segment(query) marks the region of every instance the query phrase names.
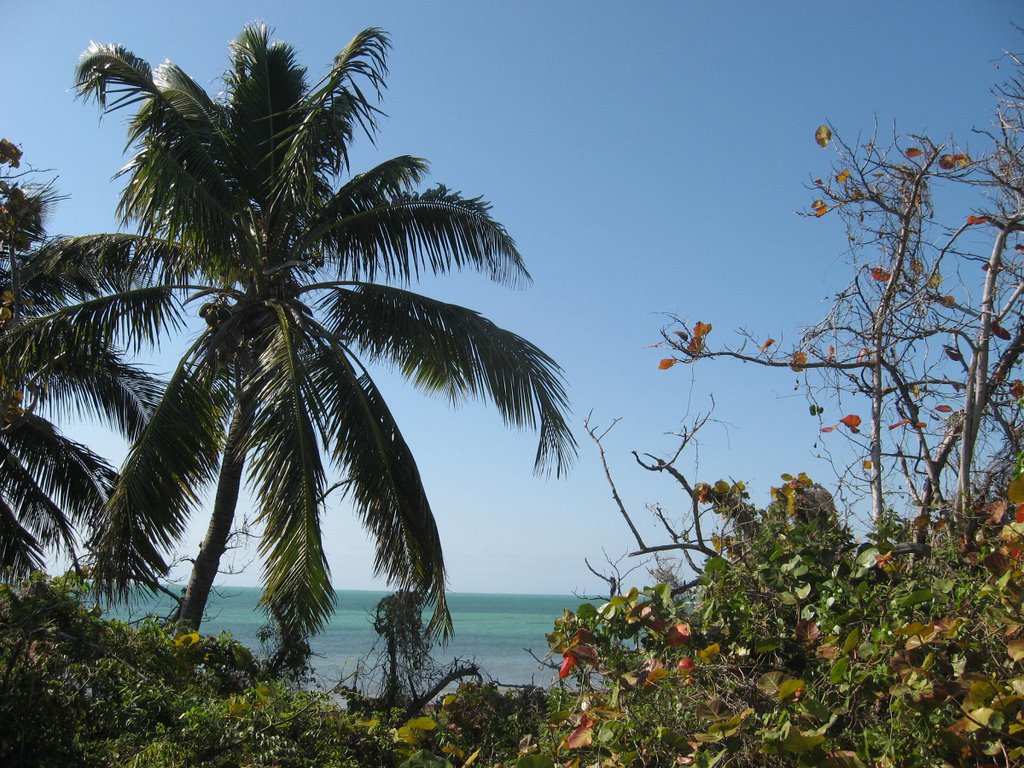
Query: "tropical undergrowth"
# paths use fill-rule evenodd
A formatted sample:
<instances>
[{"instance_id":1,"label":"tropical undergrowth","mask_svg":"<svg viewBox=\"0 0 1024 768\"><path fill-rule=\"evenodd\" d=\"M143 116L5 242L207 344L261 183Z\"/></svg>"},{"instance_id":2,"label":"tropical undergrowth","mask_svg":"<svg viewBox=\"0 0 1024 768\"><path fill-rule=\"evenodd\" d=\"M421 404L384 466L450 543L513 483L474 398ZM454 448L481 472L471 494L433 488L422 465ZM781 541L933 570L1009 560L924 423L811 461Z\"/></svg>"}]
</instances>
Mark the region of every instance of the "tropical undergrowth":
<instances>
[{"instance_id":1,"label":"tropical undergrowth","mask_svg":"<svg viewBox=\"0 0 1024 768\"><path fill-rule=\"evenodd\" d=\"M840 766L1015 765L1024 761L1024 618L1024 509L999 501L979 513L971 535L937 534L928 556L900 554L909 532L894 520L861 541L834 520L795 521L780 503L758 514L758 526L724 544L721 556L707 562L698 587L680 596L665 584L630 590L597 607L587 603L557 619L548 640L560 671L550 689L505 689L477 682L462 685L413 715L367 698L352 698L346 707L329 694L295 689L230 636L207 637L150 621L134 626L106 619L90 603L85 582L69 576L0 587L0 765L265 766L488 766L545 767L815 765Z\"/></svg>"}]
</instances>

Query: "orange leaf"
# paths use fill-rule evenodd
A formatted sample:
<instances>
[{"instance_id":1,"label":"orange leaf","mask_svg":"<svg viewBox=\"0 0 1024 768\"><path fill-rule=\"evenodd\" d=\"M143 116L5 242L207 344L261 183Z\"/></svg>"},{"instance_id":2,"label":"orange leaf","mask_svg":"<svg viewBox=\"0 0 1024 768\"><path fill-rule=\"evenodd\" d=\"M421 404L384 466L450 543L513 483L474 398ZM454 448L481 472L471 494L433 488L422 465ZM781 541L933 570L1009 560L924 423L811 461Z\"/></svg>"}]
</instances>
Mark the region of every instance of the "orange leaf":
<instances>
[{"instance_id":1,"label":"orange leaf","mask_svg":"<svg viewBox=\"0 0 1024 768\"><path fill-rule=\"evenodd\" d=\"M927 427L927 423L923 422L917 422L913 425L917 428L921 428L922 429Z\"/></svg>"},{"instance_id":2,"label":"orange leaf","mask_svg":"<svg viewBox=\"0 0 1024 768\"><path fill-rule=\"evenodd\" d=\"M877 267L870 270L871 277L875 280L881 282L887 282L891 277L891 273L880 267Z\"/></svg>"},{"instance_id":3,"label":"orange leaf","mask_svg":"<svg viewBox=\"0 0 1024 768\"><path fill-rule=\"evenodd\" d=\"M982 216L980 217L972 215L967 216L966 225L976 225L986 223L990 220L986 217Z\"/></svg>"},{"instance_id":4,"label":"orange leaf","mask_svg":"<svg viewBox=\"0 0 1024 768\"><path fill-rule=\"evenodd\" d=\"M712 329L712 324L699 321L695 325L693 331L694 336L702 337L707 335Z\"/></svg>"},{"instance_id":5,"label":"orange leaf","mask_svg":"<svg viewBox=\"0 0 1024 768\"><path fill-rule=\"evenodd\" d=\"M795 352L789 367L796 372L802 371L807 362L807 355L803 352Z\"/></svg>"},{"instance_id":6,"label":"orange leaf","mask_svg":"<svg viewBox=\"0 0 1024 768\"><path fill-rule=\"evenodd\" d=\"M953 409L951 406L943 404L944 405L939 405L935 407L935 410L941 412L945 413L949 413L953 411Z\"/></svg>"},{"instance_id":7,"label":"orange leaf","mask_svg":"<svg viewBox=\"0 0 1024 768\"><path fill-rule=\"evenodd\" d=\"M905 425L910 424L912 420L908 418L906 418L890 425L889 425L888 429L892 430Z\"/></svg>"},{"instance_id":8,"label":"orange leaf","mask_svg":"<svg viewBox=\"0 0 1024 768\"><path fill-rule=\"evenodd\" d=\"M859 427L862 422L862 418L854 414L850 414L845 416L838 421L848 427L851 431L855 433L859 432Z\"/></svg>"},{"instance_id":9,"label":"orange leaf","mask_svg":"<svg viewBox=\"0 0 1024 768\"><path fill-rule=\"evenodd\" d=\"M768 338L766 342L760 346L760 351L764 352L765 351L774 344L776 343L776 340L772 338Z\"/></svg>"},{"instance_id":10,"label":"orange leaf","mask_svg":"<svg viewBox=\"0 0 1024 768\"><path fill-rule=\"evenodd\" d=\"M908 149L904 153L907 158L912 159L921 155L925 153L920 148L912 147Z\"/></svg>"},{"instance_id":11,"label":"orange leaf","mask_svg":"<svg viewBox=\"0 0 1024 768\"><path fill-rule=\"evenodd\" d=\"M674 366L678 361L672 358L668 358L660 360L658 367L661 370L665 370L670 368Z\"/></svg>"},{"instance_id":12,"label":"orange leaf","mask_svg":"<svg viewBox=\"0 0 1024 768\"><path fill-rule=\"evenodd\" d=\"M873 468L873 462L870 460L866 460L862 462L862 464L863 469L870 470Z\"/></svg>"},{"instance_id":13,"label":"orange leaf","mask_svg":"<svg viewBox=\"0 0 1024 768\"><path fill-rule=\"evenodd\" d=\"M826 203L822 199L818 199L812 202L811 208L817 217L821 217L827 213L829 209Z\"/></svg>"}]
</instances>

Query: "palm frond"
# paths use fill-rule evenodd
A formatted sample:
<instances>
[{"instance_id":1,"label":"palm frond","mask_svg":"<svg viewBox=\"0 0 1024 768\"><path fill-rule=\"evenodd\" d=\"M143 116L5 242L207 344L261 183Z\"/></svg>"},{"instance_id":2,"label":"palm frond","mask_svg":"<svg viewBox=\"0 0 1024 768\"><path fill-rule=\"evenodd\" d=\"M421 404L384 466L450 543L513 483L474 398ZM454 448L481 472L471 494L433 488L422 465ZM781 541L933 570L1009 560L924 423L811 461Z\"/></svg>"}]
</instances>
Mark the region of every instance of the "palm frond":
<instances>
[{"instance_id":1,"label":"palm frond","mask_svg":"<svg viewBox=\"0 0 1024 768\"><path fill-rule=\"evenodd\" d=\"M130 441L137 438L157 406L163 391L163 383L142 369L124 363L114 351L108 350L99 358L93 355L76 356L80 349L69 349L64 351L50 364L32 374L31 389L38 394L42 406L58 420L69 418L93 418L111 425Z\"/></svg>"},{"instance_id":2,"label":"palm frond","mask_svg":"<svg viewBox=\"0 0 1024 768\"><path fill-rule=\"evenodd\" d=\"M278 324L267 332L264 348L248 386L260 391L258 409L245 447L251 456L251 473L260 502L260 520L265 528L259 549L264 557L265 586L261 601L286 629L304 634L318 632L333 609L334 595L321 535L320 516L325 478L321 458L319 433L323 407L308 370L304 334L285 310L277 310Z\"/></svg>"},{"instance_id":3,"label":"palm frond","mask_svg":"<svg viewBox=\"0 0 1024 768\"><path fill-rule=\"evenodd\" d=\"M7 426L0 437L0 495L14 512L20 525L32 534L33 540L45 548L61 547L68 553L73 552L75 544L75 527L82 526L88 528L94 525L114 485L116 473L104 460L82 445L65 437L48 421L33 414L27 414L15 423Z\"/></svg>"},{"instance_id":4,"label":"palm frond","mask_svg":"<svg viewBox=\"0 0 1024 768\"><path fill-rule=\"evenodd\" d=\"M3 569L5 578L22 578L44 566L44 550L32 534L21 525L16 514L1 497L0 500L0 569Z\"/></svg>"},{"instance_id":5,"label":"palm frond","mask_svg":"<svg viewBox=\"0 0 1024 768\"><path fill-rule=\"evenodd\" d=\"M120 480L109 501L93 543L96 559L96 577L102 590L113 597L123 597L132 581L151 582L164 574L167 566L161 553L178 541L184 532L190 515L201 504L203 491L216 476L226 410L225 393L216 382L192 364L192 353L203 344L201 337L179 365L169 381L159 404L133 445L121 470Z\"/></svg>"},{"instance_id":6,"label":"palm frond","mask_svg":"<svg viewBox=\"0 0 1024 768\"><path fill-rule=\"evenodd\" d=\"M26 318L0 335L0 347L6 360L31 371L44 370L54 362L54 355L63 353L89 356L95 359L101 358L113 344L120 342L135 354L143 348L157 344L164 334L182 327L184 321L175 288L157 286L136 289L90 299L75 305L63 307L47 315Z\"/></svg>"},{"instance_id":7,"label":"palm frond","mask_svg":"<svg viewBox=\"0 0 1024 768\"><path fill-rule=\"evenodd\" d=\"M289 128L278 138L287 151L280 160L286 174L282 181L282 190L296 199L309 199L301 193L311 179L321 178L324 174L338 176L349 169L348 149L358 125L372 141L375 135L378 110L360 87L360 81L367 83L379 101L387 71L386 56L390 44L387 35L382 30L370 28L362 31L336 56L331 70L294 108L294 117Z\"/></svg>"},{"instance_id":8,"label":"palm frond","mask_svg":"<svg viewBox=\"0 0 1024 768\"><path fill-rule=\"evenodd\" d=\"M34 280L63 280L65 292L61 297L69 301L78 301L108 292L120 292L150 285L182 285L199 272L202 265L200 254L168 239L120 233L57 238L28 256L25 266L26 273Z\"/></svg>"},{"instance_id":9,"label":"palm frond","mask_svg":"<svg viewBox=\"0 0 1024 768\"><path fill-rule=\"evenodd\" d=\"M428 595L436 607L428 629L447 637L453 630L445 596L446 578L440 538L415 460L377 386L364 370L357 370L343 347L323 336L309 363L315 389L323 399L326 433L333 461L347 478L346 493L375 542L375 574L386 577L390 585Z\"/></svg>"},{"instance_id":10,"label":"palm frond","mask_svg":"<svg viewBox=\"0 0 1024 768\"><path fill-rule=\"evenodd\" d=\"M94 98L103 110L110 111L133 105L159 96L159 90L153 80L152 69L148 63L121 45L104 45L92 42L79 59L75 75L75 86L79 95L86 99Z\"/></svg>"},{"instance_id":11,"label":"palm frond","mask_svg":"<svg viewBox=\"0 0 1024 768\"><path fill-rule=\"evenodd\" d=\"M472 310L435 300L401 289L382 285L363 284L334 290L322 301L333 334L350 340L370 357L395 362L406 376L428 391L444 393L454 404L467 396L487 398L493 402L507 423L518 427L540 428L535 467L539 473L553 466L556 476L565 473L575 457L576 444L565 418L568 402L560 368L553 360L526 339L501 328Z\"/></svg>"},{"instance_id":12,"label":"palm frond","mask_svg":"<svg viewBox=\"0 0 1024 768\"><path fill-rule=\"evenodd\" d=\"M358 184L334 196L324 207L306 239L307 247L321 249L328 253L341 279L408 283L425 272L440 274L466 268L478 269L498 283L515 286L531 280L512 237L490 214L490 205L480 198L466 198L442 186L420 193L404 192L396 194Z\"/></svg>"},{"instance_id":13,"label":"palm frond","mask_svg":"<svg viewBox=\"0 0 1024 768\"><path fill-rule=\"evenodd\" d=\"M92 44L83 55L76 71L76 87L80 96L95 99L106 112L139 105L129 127L128 147L137 152L119 174L129 177L118 207L123 221L139 223L145 235L166 237L227 259L239 237L238 217L230 178L226 178L217 159L225 154L220 147L221 108L175 65L166 63L154 71L149 64L121 46Z\"/></svg>"},{"instance_id":14,"label":"palm frond","mask_svg":"<svg viewBox=\"0 0 1024 768\"><path fill-rule=\"evenodd\" d=\"M287 151L280 139L297 119L293 111L306 92L306 70L297 63L294 49L287 44L270 41L271 31L264 23L247 25L231 46L232 66L226 75L229 96L228 105L232 128L230 153L231 163L239 181L241 195L263 215L268 215L284 169L281 162Z\"/></svg>"}]
</instances>

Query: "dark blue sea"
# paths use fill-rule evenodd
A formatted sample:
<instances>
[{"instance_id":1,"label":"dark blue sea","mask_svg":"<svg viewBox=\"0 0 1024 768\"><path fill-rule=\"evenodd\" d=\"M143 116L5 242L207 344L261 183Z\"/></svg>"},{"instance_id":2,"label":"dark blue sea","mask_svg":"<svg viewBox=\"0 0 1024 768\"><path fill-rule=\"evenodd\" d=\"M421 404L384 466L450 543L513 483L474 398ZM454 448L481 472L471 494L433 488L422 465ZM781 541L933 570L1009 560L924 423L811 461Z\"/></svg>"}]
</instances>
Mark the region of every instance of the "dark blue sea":
<instances>
[{"instance_id":1,"label":"dark blue sea","mask_svg":"<svg viewBox=\"0 0 1024 768\"><path fill-rule=\"evenodd\" d=\"M554 671L539 664L529 652L542 659L548 650L545 634L552 631L554 622L566 609L575 610L582 600L572 596L450 593L448 599L456 633L447 646L434 648L434 658L441 666L450 663L456 658L477 663L487 678L508 685L533 683L546 686L552 679ZM312 639L313 665L319 685L329 688L354 673L360 663L372 663L371 653L378 638L372 627L372 615L377 602L389 593L375 591L337 591L336 611L324 631ZM228 633L257 652L261 649L256 633L266 622L266 616L257 604L260 594L259 588L223 587L211 596L201 631L205 634ZM171 608L167 597L136 599L130 606L110 612L119 618L136 619L149 613L164 616Z\"/></svg>"}]
</instances>

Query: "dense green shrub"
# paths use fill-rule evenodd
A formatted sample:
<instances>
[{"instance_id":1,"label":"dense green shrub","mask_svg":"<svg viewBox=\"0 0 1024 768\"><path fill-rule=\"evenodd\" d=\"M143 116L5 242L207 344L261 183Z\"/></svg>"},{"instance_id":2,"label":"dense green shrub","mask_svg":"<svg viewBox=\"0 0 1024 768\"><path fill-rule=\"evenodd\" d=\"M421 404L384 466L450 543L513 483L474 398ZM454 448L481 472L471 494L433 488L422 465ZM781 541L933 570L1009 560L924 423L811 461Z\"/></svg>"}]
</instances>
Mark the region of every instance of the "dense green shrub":
<instances>
[{"instance_id":1,"label":"dense green shrub","mask_svg":"<svg viewBox=\"0 0 1024 768\"><path fill-rule=\"evenodd\" d=\"M1021 601L1024 594L1024 526L1001 503L985 511L987 522L971 541L947 541L924 559L893 554L896 541L912 534L895 526L862 543L831 521L794 522L780 505L766 511L752 536L726 543L728 556L709 560L695 601L677 603L664 585L617 597L598 609L586 606L561 618L550 638L553 650L563 655L563 674L577 685L576 707L566 714L560 740L544 755L556 764L646 765L745 765L920 766L976 764L1015 765L1024 760L1024 682Z\"/></svg>"},{"instance_id":2,"label":"dense green shrub","mask_svg":"<svg viewBox=\"0 0 1024 768\"><path fill-rule=\"evenodd\" d=\"M21 766L499 766L521 768L645 766L898 766L1017 765L1024 761L1024 510L999 501L981 512L970 538L939 531L928 556L911 556L897 544L914 536L893 521L862 542L830 517L796 520L781 502L759 514L740 536L717 538L721 555L708 561L697 588L680 599L666 584L629 591L598 607L587 603L557 619L548 640L560 666L558 685L548 691L466 683L411 719L364 698L346 709L326 694L293 690L232 639L179 632L151 621L134 626L104 619L86 600L86 584L74 577L36 577L18 587L0 586L0 765Z\"/></svg>"},{"instance_id":3,"label":"dense green shrub","mask_svg":"<svg viewBox=\"0 0 1024 768\"><path fill-rule=\"evenodd\" d=\"M71 576L50 580L39 574L17 588L0 584L0 766L250 766L354 766L395 763L390 730L365 728L326 694L295 690L266 676L250 651L226 635L211 638L194 633L178 633L151 620L136 627L102 618L98 609L87 607L85 583Z\"/></svg>"}]
</instances>

